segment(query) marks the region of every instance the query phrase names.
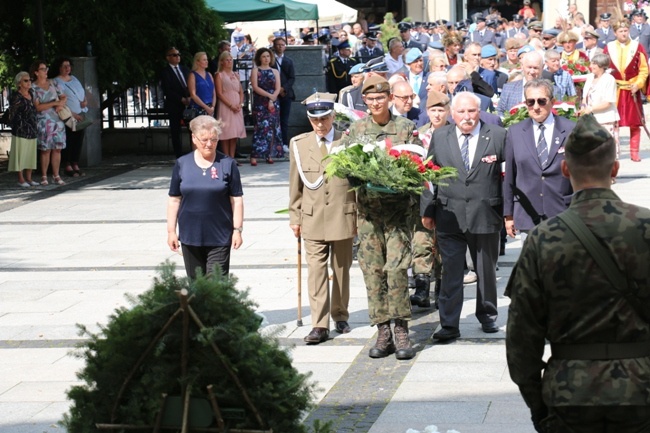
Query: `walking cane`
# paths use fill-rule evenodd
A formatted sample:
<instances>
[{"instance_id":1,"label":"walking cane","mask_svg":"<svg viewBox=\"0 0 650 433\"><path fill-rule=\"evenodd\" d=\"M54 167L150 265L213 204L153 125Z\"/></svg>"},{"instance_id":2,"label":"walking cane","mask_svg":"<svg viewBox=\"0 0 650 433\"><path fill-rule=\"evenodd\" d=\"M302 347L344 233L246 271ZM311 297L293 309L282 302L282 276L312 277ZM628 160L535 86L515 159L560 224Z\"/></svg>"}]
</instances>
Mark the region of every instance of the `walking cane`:
<instances>
[{"instance_id":1,"label":"walking cane","mask_svg":"<svg viewBox=\"0 0 650 433\"><path fill-rule=\"evenodd\" d=\"M642 125L641 125L645 131L648 137L650 138L650 132L647 127L645 117L642 108L640 110L639 105L642 105L639 101L638 92L634 92L636 93L632 93L632 94L634 101L634 105L636 109L638 115L642 123Z\"/></svg>"},{"instance_id":2,"label":"walking cane","mask_svg":"<svg viewBox=\"0 0 650 433\"><path fill-rule=\"evenodd\" d=\"M302 318L301 303L302 305L301 298L301 236L298 236L297 239L297 305L297 326L299 327L303 326Z\"/></svg>"}]
</instances>

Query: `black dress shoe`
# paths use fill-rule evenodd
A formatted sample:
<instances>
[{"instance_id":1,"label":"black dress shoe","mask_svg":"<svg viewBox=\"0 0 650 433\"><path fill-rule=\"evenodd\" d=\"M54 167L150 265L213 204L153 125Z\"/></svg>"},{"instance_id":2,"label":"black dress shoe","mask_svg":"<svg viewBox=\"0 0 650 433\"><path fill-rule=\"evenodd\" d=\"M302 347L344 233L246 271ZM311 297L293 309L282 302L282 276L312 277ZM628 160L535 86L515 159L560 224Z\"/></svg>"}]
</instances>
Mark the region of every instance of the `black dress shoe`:
<instances>
[{"instance_id":1,"label":"black dress shoe","mask_svg":"<svg viewBox=\"0 0 650 433\"><path fill-rule=\"evenodd\" d=\"M305 342L311 344L318 344L327 341L329 334L329 330L325 328L321 328L315 327L311 331L304 339Z\"/></svg>"},{"instance_id":2,"label":"black dress shoe","mask_svg":"<svg viewBox=\"0 0 650 433\"><path fill-rule=\"evenodd\" d=\"M482 329L484 333L495 333L499 331L499 328L495 322L487 322L481 324Z\"/></svg>"},{"instance_id":3,"label":"black dress shoe","mask_svg":"<svg viewBox=\"0 0 650 433\"><path fill-rule=\"evenodd\" d=\"M339 333L346 334L351 332L351 328L348 323L347 321L337 321L335 327L336 331Z\"/></svg>"},{"instance_id":4,"label":"black dress shoe","mask_svg":"<svg viewBox=\"0 0 650 433\"><path fill-rule=\"evenodd\" d=\"M460 336L459 328L451 327L444 327L439 331L438 331L433 334L433 338L439 340L449 340L461 337Z\"/></svg>"}]
</instances>

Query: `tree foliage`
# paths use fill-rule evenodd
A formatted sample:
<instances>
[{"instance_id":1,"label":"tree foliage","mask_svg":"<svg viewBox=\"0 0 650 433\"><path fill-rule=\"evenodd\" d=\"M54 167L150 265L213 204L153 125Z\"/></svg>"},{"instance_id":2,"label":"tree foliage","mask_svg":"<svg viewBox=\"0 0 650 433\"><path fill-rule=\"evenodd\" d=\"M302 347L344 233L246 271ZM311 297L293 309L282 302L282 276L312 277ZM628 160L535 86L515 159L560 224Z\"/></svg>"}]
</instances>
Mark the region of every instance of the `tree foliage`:
<instances>
[{"instance_id":1,"label":"tree foliage","mask_svg":"<svg viewBox=\"0 0 650 433\"><path fill-rule=\"evenodd\" d=\"M182 61L190 67L194 52L206 51L210 57L216 54L218 41L224 38L227 34L217 13L208 7L204 0L88 0L81 2L74 0L61 0L54 2L42 0L25 0L24 2L8 1L0 3L0 77L6 85L18 71L27 69L38 54L37 2L42 1L46 59L49 64L58 56L85 56L87 41L92 43L93 55L97 57L97 69L100 91L119 91L155 78L164 64L164 52L170 46L176 46L184 55Z\"/></svg>"},{"instance_id":2,"label":"tree foliage","mask_svg":"<svg viewBox=\"0 0 650 433\"><path fill-rule=\"evenodd\" d=\"M69 433L96 433L95 423L115 423L137 425L152 425L160 408L161 394L180 395L183 385L189 386L193 397L207 397L206 386L213 385L219 407L245 409L246 419L229 428L260 428L244 399L242 393L224 367L223 361L230 365L264 421L274 431L286 433L303 433L306 429L300 422L303 412L312 406L313 386L306 382L307 376L299 373L292 367L290 358L274 338L262 336L258 331L261 321L246 293L235 290L235 279L224 278L220 272L192 281L175 277L173 265L167 263L154 281L153 288L138 296L131 308L118 308L98 334L81 329L88 340L78 350L78 355L85 360L85 368L77 374L84 384L72 387L67 393L73 404L61 423ZM133 370L151 343L180 306L177 294L182 289L189 290L190 305L206 328L201 330L191 319L189 330L189 358L187 374L183 375L180 367L183 337L182 317L178 317L155 344L138 368ZM125 391L119 400L115 419L111 419L112 409L121 388L126 382ZM211 343L215 343L223 355L223 360L212 350ZM132 369L134 373L130 381L125 381Z\"/></svg>"}]
</instances>

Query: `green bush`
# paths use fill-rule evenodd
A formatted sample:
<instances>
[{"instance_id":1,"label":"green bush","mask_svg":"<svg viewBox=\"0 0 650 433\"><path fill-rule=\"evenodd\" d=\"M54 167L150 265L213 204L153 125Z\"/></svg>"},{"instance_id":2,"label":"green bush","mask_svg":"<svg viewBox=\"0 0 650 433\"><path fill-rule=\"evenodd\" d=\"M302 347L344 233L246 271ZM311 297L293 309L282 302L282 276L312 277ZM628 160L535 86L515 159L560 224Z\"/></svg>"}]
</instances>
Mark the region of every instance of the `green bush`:
<instances>
[{"instance_id":1,"label":"green bush","mask_svg":"<svg viewBox=\"0 0 650 433\"><path fill-rule=\"evenodd\" d=\"M274 339L259 334L260 317L253 312L254 305L246 293L235 289L236 280L222 277L219 271L193 281L175 276L173 264L164 263L150 290L132 299L132 308L118 308L96 335L80 325L81 334L89 339L78 348L77 355L86 361L85 368L77 374L84 384L71 388L67 394L74 404L61 422L69 433L97 432L96 423L152 425L161 407L161 394L180 395L182 386L187 384L193 397L207 397L206 387L211 384L221 408L239 408L245 410L245 421L230 422L229 428L261 429L239 390L210 345L214 342L223 354L223 361L230 365L268 428L285 433L306 431L299 420L310 407L315 386L307 382L307 376L299 373L292 367L290 358ZM180 307L178 292L186 288L191 298L190 305L205 327L202 331L190 318L189 337L189 362L186 376L181 374L181 357L183 337L182 314L178 316L158 340L127 382L127 377L156 336ZM113 407L123 385L124 390L112 418Z\"/></svg>"}]
</instances>

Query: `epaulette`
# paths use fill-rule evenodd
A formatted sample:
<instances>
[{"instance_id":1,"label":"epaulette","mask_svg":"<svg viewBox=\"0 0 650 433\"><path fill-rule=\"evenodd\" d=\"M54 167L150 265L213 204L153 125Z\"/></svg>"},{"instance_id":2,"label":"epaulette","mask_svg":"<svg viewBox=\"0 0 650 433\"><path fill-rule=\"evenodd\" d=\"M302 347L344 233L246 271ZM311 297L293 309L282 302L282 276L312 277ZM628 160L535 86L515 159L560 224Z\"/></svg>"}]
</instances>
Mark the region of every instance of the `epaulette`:
<instances>
[{"instance_id":1,"label":"epaulette","mask_svg":"<svg viewBox=\"0 0 650 433\"><path fill-rule=\"evenodd\" d=\"M307 137L310 133L311 132L306 132L308 133L303 133L293 137L291 140L292 141L302 139Z\"/></svg>"}]
</instances>

